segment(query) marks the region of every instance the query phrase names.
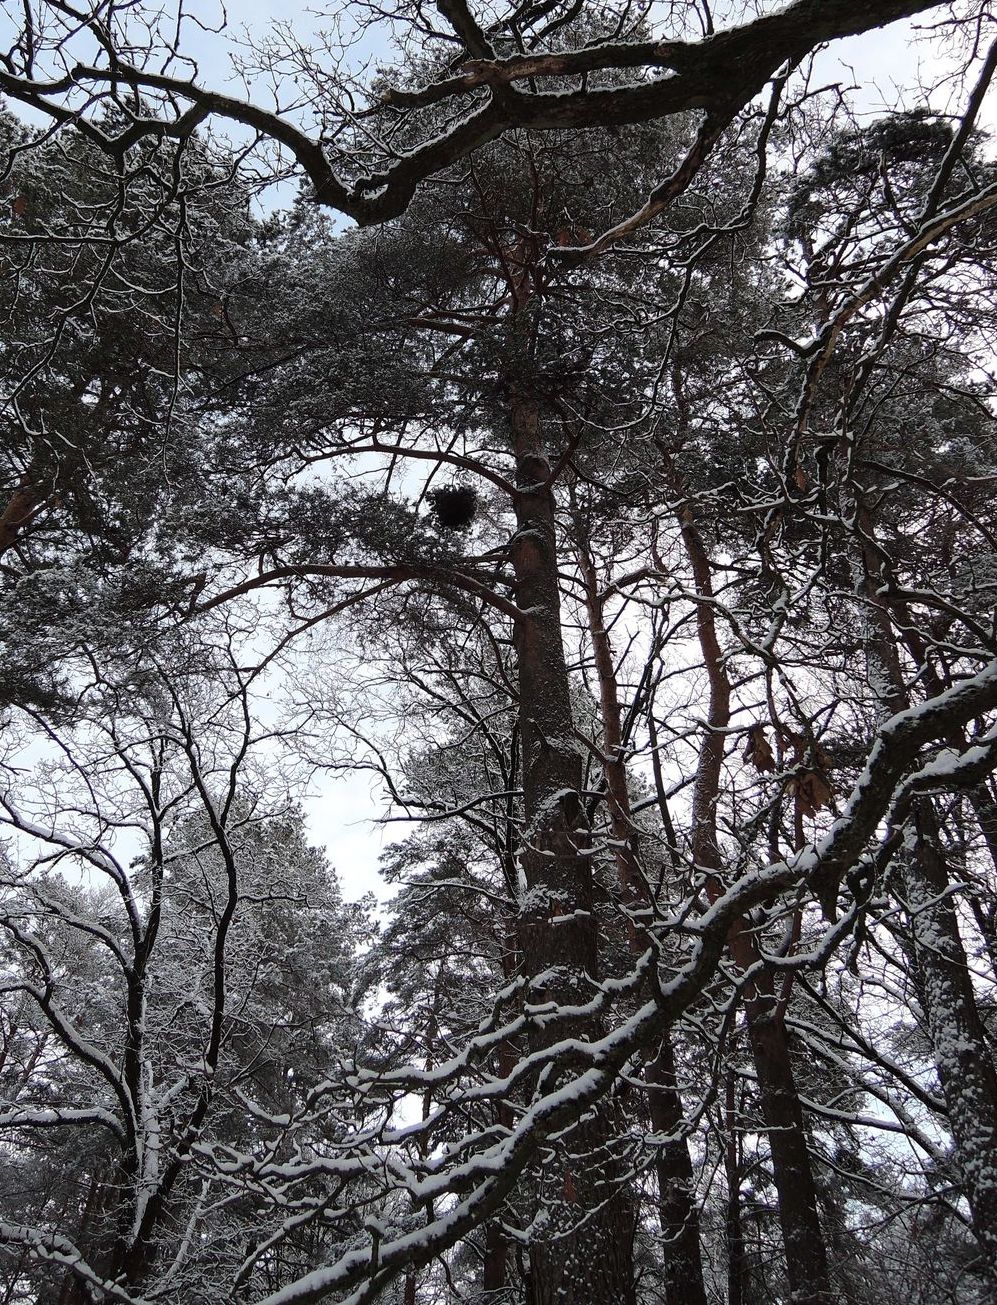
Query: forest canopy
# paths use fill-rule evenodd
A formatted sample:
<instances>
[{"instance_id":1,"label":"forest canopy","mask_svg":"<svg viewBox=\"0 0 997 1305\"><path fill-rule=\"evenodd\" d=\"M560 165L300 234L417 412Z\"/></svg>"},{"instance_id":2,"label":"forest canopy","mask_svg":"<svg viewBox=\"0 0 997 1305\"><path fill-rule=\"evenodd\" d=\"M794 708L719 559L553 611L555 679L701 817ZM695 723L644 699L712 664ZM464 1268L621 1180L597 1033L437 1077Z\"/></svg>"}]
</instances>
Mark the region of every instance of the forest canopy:
<instances>
[{"instance_id":1,"label":"forest canopy","mask_svg":"<svg viewBox=\"0 0 997 1305\"><path fill-rule=\"evenodd\" d=\"M295 1305L382 1300L407 1305L985 1305L997 1293L997 154L993 140L997 15L988 2L675 0L646 6L561 0L324 5L260 33L229 26L212 5L12 0L0 7L0 1293L8 1305ZM374 791L382 827L364 826L377 894L353 860L357 832L314 820L315 793ZM910 50L903 93L827 68L847 51Z\"/></svg>"}]
</instances>

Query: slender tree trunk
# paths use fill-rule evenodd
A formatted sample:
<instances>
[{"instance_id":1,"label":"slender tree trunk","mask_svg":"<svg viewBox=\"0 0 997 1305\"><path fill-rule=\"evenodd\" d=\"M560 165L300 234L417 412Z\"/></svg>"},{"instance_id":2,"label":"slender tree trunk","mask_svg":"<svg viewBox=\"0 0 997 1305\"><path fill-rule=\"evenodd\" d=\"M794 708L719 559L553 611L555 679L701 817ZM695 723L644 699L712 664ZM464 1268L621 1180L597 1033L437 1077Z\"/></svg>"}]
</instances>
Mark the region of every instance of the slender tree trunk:
<instances>
[{"instance_id":1,"label":"slender tree trunk","mask_svg":"<svg viewBox=\"0 0 997 1305\"><path fill-rule=\"evenodd\" d=\"M655 1058L646 1066L644 1078L648 1086L649 1113L655 1133L670 1139L658 1148L655 1169L658 1188L658 1216L664 1244L662 1272L662 1299L665 1305L705 1305L706 1294L703 1276L695 1176L687 1141L681 1134L683 1119L681 1098L678 1091L670 1030L665 1031Z\"/></svg>"},{"instance_id":2,"label":"slender tree trunk","mask_svg":"<svg viewBox=\"0 0 997 1305\"><path fill-rule=\"evenodd\" d=\"M732 927L728 940L729 952L740 969L755 971L745 996L745 1017L771 1157L789 1285L794 1305L827 1305L834 1300L825 1241L820 1224L816 1188L786 1032L769 974L758 965L761 956L748 930L739 922ZM694 789L692 819L692 853L697 866L708 871L707 892L714 900L724 889L717 875L721 862L716 826L716 809L724 750L724 734L730 723L731 686L726 671L711 604L704 602L697 607L697 629L709 683L708 733L701 750ZM708 600L714 596L708 553L688 506L679 509L679 522L697 593Z\"/></svg>"},{"instance_id":3,"label":"slender tree trunk","mask_svg":"<svg viewBox=\"0 0 997 1305\"><path fill-rule=\"evenodd\" d=\"M657 1145L655 1168L658 1187L658 1213L663 1242L663 1299L666 1305L707 1305L703 1275L695 1177L687 1139L682 1135L683 1109L678 1089L671 1031L666 1029L654 1058L646 1066L644 1076L648 1089L648 1108L653 1131L666 1140ZM578 539L579 563L585 585L590 636L599 687L603 735L603 766L619 881L626 905L638 908L651 906L641 865L631 810L624 755L622 719L614 658L596 569L584 539ZM628 919L634 950L643 951L645 944Z\"/></svg>"},{"instance_id":4,"label":"slender tree trunk","mask_svg":"<svg viewBox=\"0 0 997 1305\"><path fill-rule=\"evenodd\" d=\"M500 1294L506 1289L510 1247L498 1218L492 1218L484 1223L484 1250L482 1268L482 1288L488 1299L504 1300L505 1296ZM510 919L502 960L503 978L507 982L513 978L519 966L519 953L514 920ZM523 1047L505 1040L497 1049L497 1074L500 1079L507 1079L512 1072ZM494 1120L510 1131L515 1125L515 1112L509 1100L501 1099L494 1106Z\"/></svg>"},{"instance_id":5,"label":"slender tree trunk","mask_svg":"<svg viewBox=\"0 0 997 1305\"><path fill-rule=\"evenodd\" d=\"M792 1066L788 1041L775 995L765 974L745 1003L747 1032L758 1083L760 1101L768 1138L793 1305L822 1305L833 1300L825 1241L819 1219L817 1194L806 1136L805 1124Z\"/></svg>"},{"instance_id":6,"label":"slender tree trunk","mask_svg":"<svg viewBox=\"0 0 997 1305\"><path fill-rule=\"evenodd\" d=\"M403 1305L416 1305L417 1297L416 1293L417 1289L417 1275L415 1270L408 1268L405 1274L403 1292Z\"/></svg>"},{"instance_id":7,"label":"slender tree trunk","mask_svg":"<svg viewBox=\"0 0 997 1305\"><path fill-rule=\"evenodd\" d=\"M907 911L915 989L922 1007L972 1217L973 1230L986 1259L992 1280L997 1284L997 1074L980 1015L953 902L945 862L939 850L936 817L930 802L919 801L913 819L913 850L898 867Z\"/></svg>"},{"instance_id":8,"label":"slender tree trunk","mask_svg":"<svg viewBox=\"0 0 997 1305\"><path fill-rule=\"evenodd\" d=\"M727 1132L724 1159L727 1194L725 1228L728 1274L727 1305L745 1305L745 1289L746 1267L740 1191L741 1177L741 1153L736 1106L736 1080L733 1070L728 1070L725 1088L725 1111Z\"/></svg>"},{"instance_id":9,"label":"slender tree trunk","mask_svg":"<svg viewBox=\"0 0 997 1305\"><path fill-rule=\"evenodd\" d=\"M969 796L978 825L988 850L992 864L997 872L997 808L987 787L983 786ZM997 981L997 908L992 899L986 904L975 890L971 896L971 906L977 926L987 951L993 977Z\"/></svg>"},{"instance_id":10,"label":"slender tree trunk","mask_svg":"<svg viewBox=\"0 0 997 1305\"><path fill-rule=\"evenodd\" d=\"M923 1012L971 1214L974 1233L984 1256L992 1283L997 1287L997 1072L979 1010L956 914L947 867L941 852L937 816L929 798L919 798L914 804L908 826L907 846L897 859L896 874L907 916L914 987ZM909 707L910 701L894 632L891 611L881 594L890 592L884 582L882 553L873 548L874 524L868 510L860 506L858 519L863 532L864 589L870 612L869 660L878 672L869 682L882 684L880 694L884 710L893 713ZM931 692L940 688L922 648L907 645ZM911 622L899 611L900 625L907 628Z\"/></svg>"},{"instance_id":11,"label":"slender tree trunk","mask_svg":"<svg viewBox=\"0 0 997 1305\"><path fill-rule=\"evenodd\" d=\"M75 1238L76 1243L91 1266L99 1272L106 1271L109 1254L106 1235L102 1236L100 1225L106 1214L108 1188L102 1176L102 1166L98 1165L91 1178ZM68 1271L62 1281L56 1305L90 1305L92 1295L79 1277ZM50 1298L45 1296L39 1298L39 1305L46 1305Z\"/></svg>"},{"instance_id":12,"label":"slender tree trunk","mask_svg":"<svg viewBox=\"0 0 997 1305\"><path fill-rule=\"evenodd\" d=\"M482 1277L483 1290L488 1300L498 1299L498 1294L503 1291L506 1285L507 1243L498 1224L491 1220L485 1227L485 1244Z\"/></svg>"}]
</instances>

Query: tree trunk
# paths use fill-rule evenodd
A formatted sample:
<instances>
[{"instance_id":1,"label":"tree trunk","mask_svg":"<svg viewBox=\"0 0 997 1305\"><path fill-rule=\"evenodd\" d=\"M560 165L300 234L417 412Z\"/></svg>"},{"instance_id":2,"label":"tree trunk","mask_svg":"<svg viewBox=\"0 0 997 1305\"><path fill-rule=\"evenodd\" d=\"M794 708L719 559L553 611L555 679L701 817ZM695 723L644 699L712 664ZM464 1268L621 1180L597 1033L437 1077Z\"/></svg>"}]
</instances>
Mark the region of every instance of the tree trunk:
<instances>
[{"instance_id":1,"label":"tree trunk","mask_svg":"<svg viewBox=\"0 0 997 1305\"><path fill-rule=\"evenodd\" d=\"M974 1233L983 1252L992 1279L997 1283L997 1073L980 1016L951 894L946 866L938 848L936 817L930 802L919 802L914 815L914 848L899 868L912 952L914 986L922 1007L970 1209Z\"/></svg>"},{"instance_id":2,"label":"tree trunk","mask_svg":"<svg viewBox=\"0 0 997 1305\"><path fill-rule=\"evenodd\" d=\"M503 1291L506 1285L507 1243L497 1222L493 1220L485 1225L485 1243L482 1274L482 1285L484 1294L489 1301L497 1300L499 1293Z\"/></svg>"},{"instance_id":3,"label":"tree trunk","mask_svg":"<svg viewBox=\"0 0 997 1305\"><path fill-rule=\"evenodd\" d=\"M657 1144L655 1171L658 1184L658 1213L663 1243L663 1288L665 1305L707 1305L702 1265L695 1177L687 1140L682 1131L684 1119L681 1098L678 1091L671 1031L666 1029L654 1058L645 1067L644 1076L648 1089L648 1107L652 1128L663 1140ZM649 908L651 904L641 865L632 816L625 763L622 719L614 659L595 567L585 539L578 538L579 563L585 585L589 628L599 689L603 734L603 765L619 883L627 906ZM641 953L647 944L628 918L627 922L633 949Z\"/></svg>"},{"instance_id":4,"label":"tree trunk","mask_svg":"<svg viewBox=\"0 0 997 1305\"><path fill-rule=\"evenodd\" d=\"M108 1188L102 1174L102 1166L98 1165L91 1177L75 1237L76 1243L90 1265L98 1272L106 1272L109 1257L108 1240L100 1225L106 1216ZM90 1290L78 1276L68 1271L63 1279L55 1305L90 1305L92 1297ZM44 1295L39 1297L39 1305L48 1305L50 1298Z\"/></svg>"},{"instance_id":5,"label":"tree trunk","mask_svg":"<svg viewBox=\"0 0 997 1305\"><path fill-rule=\"evenodd\" d=\"M416 1305L417 1297L417 1275L415 1270L410 1267L405 1274L403 1290L403 1305Z\"/></svg>"},{"instance_id":6,"label":"tree trunk","mask_svg":"<svg viewBox=\"0 0 997 1305\"><path fill-rule=\"evenodd\" d=\"M681 1099L677 1087L675 1064L670 1030L666 1030L655 1057L645 1069L651 1123L656 1134L669 1138L657 1151L655 1165L658 1190L658 1213L663 1242L662 1284L664 1305L706 1305L706 1291L703 1277L695 1177L687 1141L681 1134L683 1119Z\"/></svg>"},{"instance_id":7,"label":"tree trunk","mask_svg":"<svg viewBox=\"0 0 997 1305\"><path fill-rule=\"evenodd\" d=\"M993 900L985 901L981 899L981 894L974 890L971 894L970 903L977 926L987 951L993 978L997 981L997 905ZM987 786L983 786L969 796L978 825L987 847L993 867L997 871L997 808Z\"/></svg>"},{"instance_id":8,"label":"tree trunk","mask_svg":"<svg viewBox=\"0 0 997 1305\"><path fill-rule=\"evenodd\" d=\"M746 1266L740 1194L741 1174L740 1142L736 1108L736 1082L734 1073L731 1069L727 1074L725 1111L727 1133L724 1156L727 1191L725 1230L728 1269L727 1278L727 1305L745 1305Z\"/></svg>"},{"instance_id":9,"label":"tree trunk","mask_svg":"<svg viewBox=\"0 0 997 1305\"><path fill-rule=\"evenodd\" d=\"M518 606L526 613L516 625L525 822L521 863L526 882L520 917L520 943L529 984L526 1001L554 1008L590 1000L592 982L597 978L598 938L581 792L582 764L574 733L568 673L562 639L553 500L549 483L550 468L543 451L537 401L513 389L510 412L512 441L517 463L517 531L511 546ZM618 1122L611 1104L603 1101L561 1139L555 1157L538 1178L538 1193L542 1205L530 1257L530 1305L628 1305L635 1300L632 1249L635 1226L634 1201L616 1181L618 1167L612 1145ZM600 1033L591 1018L545 1023L537 1018L530 1031L535 1049L566 1037L592 1038Z\"/></svg>"},{"instance_id":10,"label":"tree trunk","mask_svg":"<svg viewBox=\"0 0 997 1305\"><path fill-rule=\"evenodd\" d=\"M905 907L912 959L912 980L924 1016L970 1210L973 1230L986 1262L991 1280L997 1286L997 1073L979 1011L951 893L947 867L940 851L937 816L930 798L917 799L908 822L908 845L897 861L898 880ZM865 568L864 589L873 625L867 642L869 659L879 671L883 709L893 713L911 706L895 636L891 609L880 595L887 591L882 553L864 541L862 559ZM921 645L906 644L930 692L941 688ZM874 538L873 521L868 509L860 505L858 519L866 542ZM902 629L912 624L902 608L896 614Z\"/></svg>"},{"instance_id":11,"label":"tree trunk","mask_svg":"<svg viewBox=\"0 0 997 1305\"><path fill-rule=\"evenodd\" d=\"M25 476L0 513L0 558L15 545L23 529L37 513L39 506L39 497L28 476Z\"/></svg>"},{"instance_id":12,"label":"tree trunk","mask_svg":"<svg viewBox=\"0 0 997 1305\"><path fill-rule=\"evenodd\" d=\"M835 1299L831 1288L827 1252L818 1212L818 1203L801 1104L795 1082L786 1033L771 984L762 981L745 1003L747 1032L758 1083L760 1101L769 1143L774 1179L778 1197L779 1220L786 1257L787 1271L793 1305L827 1305Z\"/></svg>"},{"instance_id":13,"label":"tree trunk","mask_svg":"<svg viewBox=\"0 0 997 1305\"><path fill-rule=\"evenodd\" d=\"M771 1156L789 1284L794 1305L827 1305L834 1300L826 1250L819 1219L816 1190L785 1029L779 1014L770 975L757 964L762 958L749 932L738 922L730 931L728 947L734 962L744 971L753 970L755 976L745 995L745 1017ZM710 602L702 602L697 609L697 630L709 683L708 734L702 746L694 788L692 819L692 854L697 866L708 871L707 893L714 901L725 889L716 873L722 864L716 829L716 811L726 731L730 723L731 688ZM689 507L681 504L678 518L697 593L706 600L714 598L708 553ZM671 471L676 488L681 488L681 480Z\"/></svg>"}]
</instances>

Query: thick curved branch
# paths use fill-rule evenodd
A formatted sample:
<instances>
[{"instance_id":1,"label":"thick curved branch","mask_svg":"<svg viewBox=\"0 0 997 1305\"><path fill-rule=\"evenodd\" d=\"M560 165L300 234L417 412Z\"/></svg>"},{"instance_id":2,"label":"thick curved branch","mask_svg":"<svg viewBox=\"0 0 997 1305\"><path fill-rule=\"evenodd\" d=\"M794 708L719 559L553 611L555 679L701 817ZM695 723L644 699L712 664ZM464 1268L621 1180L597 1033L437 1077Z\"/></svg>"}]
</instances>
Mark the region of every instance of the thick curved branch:
<instances>
[{"instance_id":1,"label":"thick curved branch","mask_svg":"<svg viewBox=\"0 0 997 1305\"><path fill-rule=\"evenodd\" d=\"M0 69L0 91L65 125L73 124L106 149L119 154L145 136L185 139L212 117L237 122L286 147L311 182L316 202L346 214L363 226L383 222L403 213L421 183L511 129L569 130L641 123L695 110L708 114L711 135L722 130L784 64L800 60L819 43L855 35L935 7L939 0L883 0L871 6L866 0L797 0L780 11L697 42L602 43L565 53L547 52L501 59L475 57L460 74L415 94L390 90L384 99L385 108L449 101L482 92L488 98L461 116L459 103L453 105L453 125L394 159L382 172L372 172L348 186L342 181L321 138L313 138L277 113L206 88L191 80L145 71L115 57L107 67L79 64L66 76L47 83ZM187 103L190 107L172 118L136 117L117 137L106 135L65 102L81 89L95 95L122 85ZM513 83L584 75L593 72L658 67L671 69L670 75L611 89L543 90L522 92ZM490 53L466 6L451 0L445 11L473 55Z\"/></svg>"},{"instance_id":2,"label":"thick curved branch","mask_svg":"<svg viewBox=\"0 0 997 1305\"><path fill-rule=\"evenodd\" d=\"M64 1127L103 1127L108 1129L120 1140L125 1141L126 1135L119 1121L111 1112L100 1108L40 1108L22 1107L0 1112L0 1131L8 1129L44 1129Z\"/></svg>"}]
</instances>

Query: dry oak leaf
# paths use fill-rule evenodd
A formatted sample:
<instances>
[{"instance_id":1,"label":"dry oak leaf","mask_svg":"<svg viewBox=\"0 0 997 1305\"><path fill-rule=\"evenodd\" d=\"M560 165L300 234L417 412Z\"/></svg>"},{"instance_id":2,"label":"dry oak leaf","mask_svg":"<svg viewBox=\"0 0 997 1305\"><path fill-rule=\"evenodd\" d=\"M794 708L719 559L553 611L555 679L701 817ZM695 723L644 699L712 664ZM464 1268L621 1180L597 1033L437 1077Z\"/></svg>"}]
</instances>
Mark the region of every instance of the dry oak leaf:
<instances>
[{"instance_id":1,"label":"dry oak leaf","mask_svg":"<svg viewBox=\"0 0 997 1305\"><path fill-rule=\"evenodd\" d=\"M748 741L743 755L745 760L751 763L757 771L762 773L775 771L775 758L771 747L765 735L764 727L760 724L756 724L749 727L748 734Z\"/></svg>"},{"instance_id":2,"label":"dry oak leaf","mask_svg":"<svg viewBox=\"0 0 997 1305\"><path fill-rule=\"evenodd\" d=\"M800 812L804 817L814 817L820 809L829 807L833 791L826 777L818 771L808 770L790 780L787 790L795 795Z\"/></svg>"}]
</instances>

